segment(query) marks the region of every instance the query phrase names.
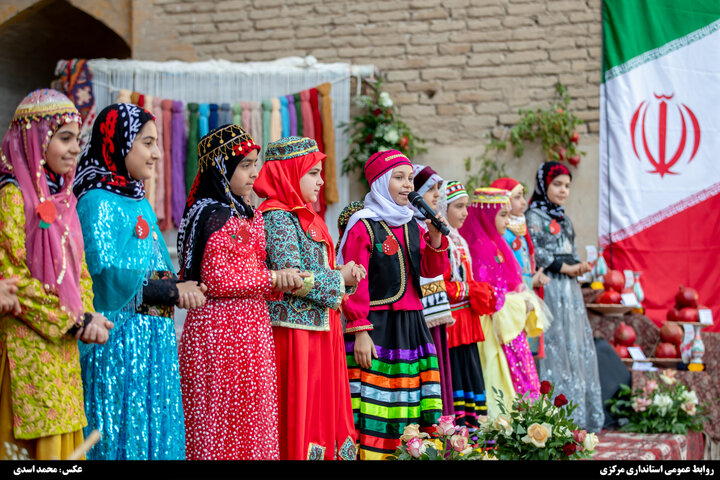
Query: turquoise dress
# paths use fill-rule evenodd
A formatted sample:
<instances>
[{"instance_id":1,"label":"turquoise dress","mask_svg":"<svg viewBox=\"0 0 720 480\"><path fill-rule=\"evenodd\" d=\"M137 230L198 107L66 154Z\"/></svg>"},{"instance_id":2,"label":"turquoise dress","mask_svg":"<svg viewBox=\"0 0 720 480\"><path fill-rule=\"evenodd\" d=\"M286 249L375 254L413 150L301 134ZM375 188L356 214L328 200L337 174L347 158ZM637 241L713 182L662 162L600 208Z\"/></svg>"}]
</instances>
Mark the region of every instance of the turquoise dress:
<instances>
[{"instance_id":1,"label":"turquoise dress","mask_svg":"<svg viewBox=\"0 0 720 480\"><path fill-rule=\"evenodd\" d=\"M94 308L115 324L105 345L88 345L80 342L82 376L88 425L85 430L86 437L96 428L102 435L100 441L86 455L91 460L185 459L185 433L177 349L172 307L150 306L143 303L143 287L148 279L174 277L172 265L162 236L157 226L156 218L147 199L136 200L95 188L84 195L77 206L83 232L88 269L93 279ZM145 220L150 231L135 233L140 218Z\"/></svg>"}]
</instances>

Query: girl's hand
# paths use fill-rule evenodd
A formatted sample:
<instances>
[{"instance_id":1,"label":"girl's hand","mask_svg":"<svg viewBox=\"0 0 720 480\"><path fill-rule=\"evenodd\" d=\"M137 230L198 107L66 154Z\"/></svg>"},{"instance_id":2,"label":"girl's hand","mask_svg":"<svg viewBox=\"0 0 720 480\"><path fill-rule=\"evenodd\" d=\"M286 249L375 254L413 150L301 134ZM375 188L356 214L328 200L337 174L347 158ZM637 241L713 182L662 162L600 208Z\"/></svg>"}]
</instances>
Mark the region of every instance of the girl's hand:
<instances>
[{"instance_id":1,"label":"girl's hand","mask_svg":"<svg viewBox=\"0 0 720 480\"><path fill-rule=\"evenodd\" d=\"M274 292L294 292L302 288L304 278L310 277L310 272L302 272L296 268L285 268L287 269L276 270L274 271L276 280L274 287Z\"/></svg>"},{"instance_id":2,"label":"girl's hand","mask_svg":"<svg viewBox=\"0 0 720 480\"><path fill-rule=\"evenodd\" d=\"M204 284L193 281L187 281L183 282L179 282L176 284L179 293L178 308L189 309L201 307L205 304L206 298L204 294L207 288Z\"/></svg>"},{"instance_id":3,"label":"girl's hand","mask_svg":"<svg viewBox=\"0 0 720 480\"><path fill-rule=\"evenodd\" d=\"M581 275L580 270L580 265L582 264L568 265L564 263L563 263L560 269L560 272L572 277L577 277L575 276Z\"/></svg>"},{"instance_id":4,"label":"girl's hand","mask_svg":"<svg viewBox=\"0 0 720 480\"><path fill-rule=\"evenodd\" d=\"M79 330L76 334L76 339L82 340L85 343L105 344L109 337L109 330L114 329L114 324L101 314L97 313L92 313L92 320L84 327Z\"/></svg>"},{"instance_id":5,"label":"girl's hand","mask_svg":"<svg viewBox=\"0 0 720 480\"><path fill-rule=\"evenodd\" d=\"M0 279L0 313L5 313L12 312L12 314L17 316L21 314L21 309L18 297L17 299L18 283L19 279L15 277L11 278L5 279Z\"/></svg>"},{"instance_id":6,"label":"girl's hand","mask_svg":"<svg viewBox=\"0 0 720 480\"><path fill-rule=\"evenodd\" d=\"M372 366L372 358L378 358L375 346L367 330L355 333L354 356L355 361L363 368L370 369Z\"/></svg>"},{"instance_id":7,"label":"girl's hand","mask_svg":"<svg viewBox=\"0 0 720 480\"><path fill-rule=\"evenodd\" d=\"M361 265L357 264L353 261L351 261L346 264L339 267L339 270L343 276L344 282L346 286L356 286L361 280L365 278L366 274L365 268Z\"/></svg>"},{"instance_id":8,"label":"girl's hand","mask_svg":"<svg viewBox=\"0 0 720 480\"><path fill-rule=\"evenodd\" d=\"M579 264L579 275L583 275L583 274L591 271L592 269L591 265L587 262L582 262Z\"/></svg>"},{"instance_id":9,"label":"girl's hand","mask_svg":"<svg viewBox=\"0 0 720 480\"><path fill-rule=\"evenodd\" d=\"M431 246L434 248L439 248L442 244L442 233L433 225L431 220L427 219L425 221L428 229L428 233L430 237L431 241ZM441 213L438 212L435 217L447 226L447 222L444 218Z\"/></svg>"},{"instance_id":10,"label":"girl's hand","mask_svg":"<svg viewBox=\"0 0 720 480\"><path fill-rule=\"evenodd\" d=\"M533 287L537 288L546 286L550 281L550 277L544 274L544 268L540 267L535 273L532 278L533 282Z\"/></svg>"}]
</instances>

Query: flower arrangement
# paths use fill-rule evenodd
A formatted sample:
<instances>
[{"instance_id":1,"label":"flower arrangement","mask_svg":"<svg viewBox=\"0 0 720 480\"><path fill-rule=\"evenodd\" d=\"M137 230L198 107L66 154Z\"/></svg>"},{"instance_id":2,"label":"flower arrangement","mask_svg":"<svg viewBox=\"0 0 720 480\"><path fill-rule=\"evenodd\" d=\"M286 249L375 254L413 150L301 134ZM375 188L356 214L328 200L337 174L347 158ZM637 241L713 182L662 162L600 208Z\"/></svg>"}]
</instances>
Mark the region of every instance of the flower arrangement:
<instances>
[{"instance_id":1,"label":"flower arrangement","mask_svg":"<svg viewBox=\"0 0 720 480\"><path fill-rule=\"evenodd\" d=\"M374 82L366 82L371 91L369 95L360 95L355 98L355 102L360 111L345 128L350 131L350 142L352 146L348 156L343 162L342 171L345 175L352 172L362 172L364 164L371 155L379 151L394 149L401 152L411 159L417 155L426 151L424 147L420 146L424 141L414 136L409 127L399 118L395 104L388 93L382 90L382 77ZM361 180L369 191L370 189L365 178L361 175Z\"/></svg>"},{"instance_id":2,"label":"flower arrangement","mask_svg":"<svg viewBox=\"0 0 720 480\"><path fill-rule=\"evenodd\" d=\"M483 418L478 433L478 441L487 445L494 445L493 455L498 459L547 460L560 460L589 458L598 442L597 436L579 428L569 416L578 407L561 393L553 398L554 388L550 382L542 381L539 398L533 399L526 396L519 397L514 400L511 412L507 412L502 400L503 395L501 391L494 389L501 400L499 404L501 414L490 420Z\"/></svg>"},{"instance_id":3,"label":"flower arrangement","mask_svg":"<svg viewBox=\"0 0 720 480\"><path fill-rule=\"evenodd\" d=\"M626 385L622 385L617 395L606 402L610 408L610 412L618 418L622 430L630 432L647 433L663 433L686 434L688 430L701 431L705 420L705 406L699 404L696 392L690 389L675 378L675 370L666 369L648 380L642 389L632 389Z\"/></svg>"},{"instance_id":4,"label":"flower arrangement","mask_svg":"<svg viewBox=\"0 0 720 480\"><path fill-rule=\"evenodd\" d=\"M491 458L483 449L471 444L472 439L468 427L458 427L453 416L440 416L437 424L434 424L435 430L431 435L425 432L421 432L418 424L411 424L405 427L403 434L400 438L401 444L389 459L398 460L478 460Z\"/></svg>"}]
</instances>

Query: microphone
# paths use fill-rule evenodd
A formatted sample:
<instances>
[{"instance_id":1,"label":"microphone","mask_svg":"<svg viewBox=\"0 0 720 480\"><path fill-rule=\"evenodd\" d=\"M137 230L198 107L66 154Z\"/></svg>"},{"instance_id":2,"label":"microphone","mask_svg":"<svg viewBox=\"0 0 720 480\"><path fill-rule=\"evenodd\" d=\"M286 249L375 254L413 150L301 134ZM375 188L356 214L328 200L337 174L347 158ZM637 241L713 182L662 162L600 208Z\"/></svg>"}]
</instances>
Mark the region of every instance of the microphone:
<instances>
[{"instance_id":1,"label":"microphone","mask_svg":"<svg viewBox=\"0 0 720 480\"><path fill-rule=\"evenodd\" d=\"M442 234L447 236L450 232L446 225L436 218L436 213L423 199L421 195L414 191L408 194L408 198L412 205L419 210L422 215L427 219L431 220L431 222Z\"/></svg>"}]
</instances>

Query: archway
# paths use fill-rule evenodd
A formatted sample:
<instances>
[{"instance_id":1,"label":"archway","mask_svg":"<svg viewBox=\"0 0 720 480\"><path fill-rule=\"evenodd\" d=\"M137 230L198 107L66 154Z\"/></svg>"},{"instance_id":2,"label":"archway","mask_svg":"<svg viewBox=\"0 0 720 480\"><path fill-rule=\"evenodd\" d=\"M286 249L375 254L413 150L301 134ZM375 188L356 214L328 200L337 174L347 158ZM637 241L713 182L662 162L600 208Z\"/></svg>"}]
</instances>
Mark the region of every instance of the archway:
<instances>
[{"instance_id":1,"label":"archway","mask_svg":"<svg viewBox=\"0 0 720 480\"><path fill-rule=\"evenodd\" d=\"M48 87L53 79L55 66L59 59L78 58L130 58L132 49L120 36L97 19L63 0L39 2L27 9L25 15L20 13L0 26L0 82L0 126L3 131L11 119L15 108L21 99L33 89Z\"/></svg>"}]
</instances>

